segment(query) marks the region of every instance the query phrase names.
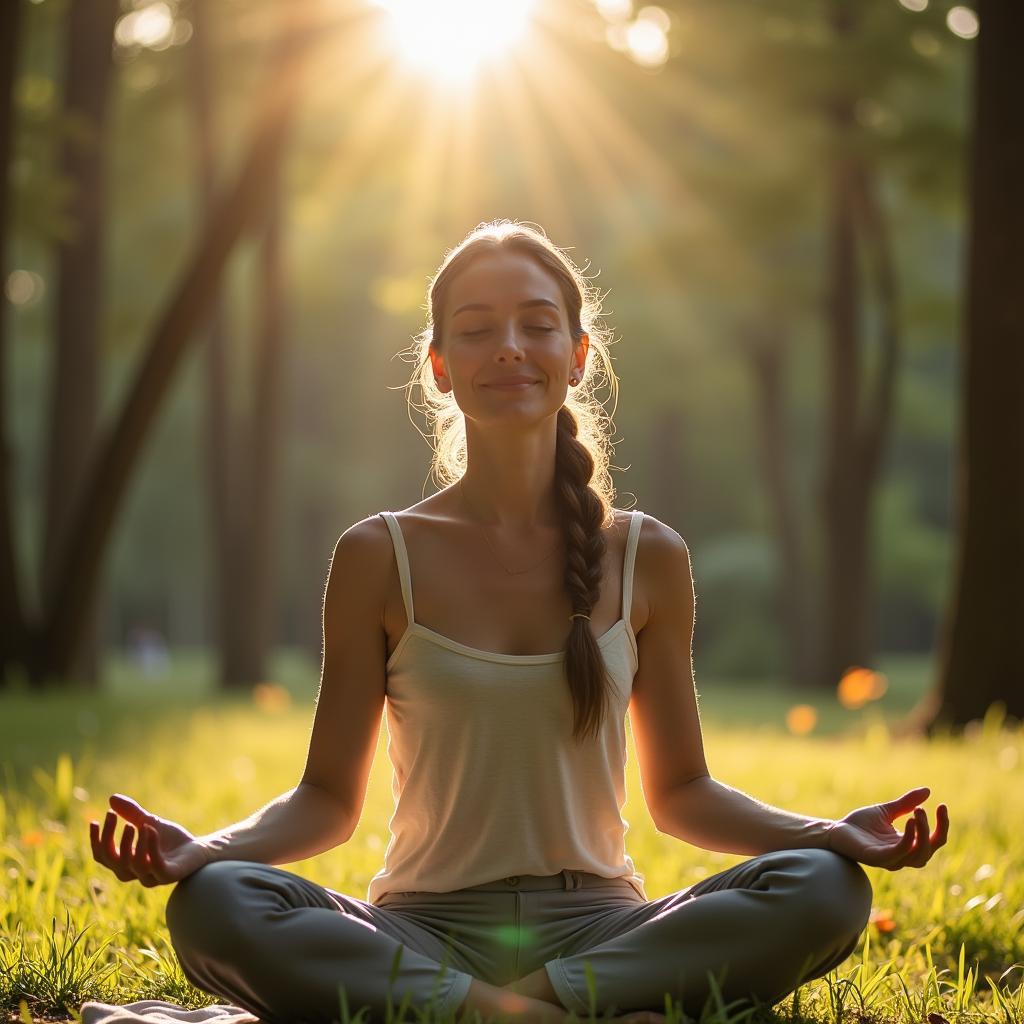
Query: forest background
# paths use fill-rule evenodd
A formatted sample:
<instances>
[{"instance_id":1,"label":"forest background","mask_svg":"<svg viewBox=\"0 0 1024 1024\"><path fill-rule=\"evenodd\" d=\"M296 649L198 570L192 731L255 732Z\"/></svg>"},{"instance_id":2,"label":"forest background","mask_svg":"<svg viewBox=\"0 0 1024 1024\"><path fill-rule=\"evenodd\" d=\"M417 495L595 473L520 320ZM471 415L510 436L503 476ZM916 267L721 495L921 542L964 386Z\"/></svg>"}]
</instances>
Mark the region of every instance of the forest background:
<instances>
[{"instance_id":1,"label":"forest background","mask_svg":"<svg viewBox=\"0 0 1024 1024\"><path fill-rule=\"evenodd\" d=\"M394 4L309 0L301 4L43 0L7 5L6 242L2 594L5 680L11 687L100 686L126 648L151 677L188 650L208 651L211 684L245 688L274 678L270 660L285 650L307 659L312 690L321 648L321 599L331 549L347 525L382 508L402 509L430 491L427 447L407 415L403 351L424 322L425 287L442 254L478 222L501 216L539 222L605 290L620 389L615 407L618 504L651 512L681 532L692 550L698 600L695 664L700 677L792 685L858 707L885 692L884 657L915 655L923 694L941 672L936 659L956 613L956 437L964 422L969 155L983 137L974 121L977 14L967 6L923 1L677 3L636 9L624 0L548 2L528 12L518 44L469 68L447 52L430 67L430 20L412 25L414 45L401 49ZM965 721L1016 690L1005 674L954 717Z\"/></svg>"}]
</instances>

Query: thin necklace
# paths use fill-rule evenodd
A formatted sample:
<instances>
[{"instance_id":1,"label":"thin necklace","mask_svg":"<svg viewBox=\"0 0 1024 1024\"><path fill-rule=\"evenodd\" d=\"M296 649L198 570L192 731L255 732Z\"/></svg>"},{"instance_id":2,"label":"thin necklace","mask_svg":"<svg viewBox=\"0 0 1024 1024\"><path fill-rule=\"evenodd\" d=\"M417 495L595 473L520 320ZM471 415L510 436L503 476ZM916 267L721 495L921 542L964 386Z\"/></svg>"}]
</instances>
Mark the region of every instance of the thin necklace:
<instances>
[{"instance_id":1,"label":"thin necklace","mask_svg":"<svg viewBox=\"0 0 1024 1024\"><path fill-rule=\"evenodd\" d=\"M481 528L485 539L495 559L508 575L519 575L528 572L547 561L561 546L561 541L541 560L526 569L516 570L509 569L500 558L492 543L482 520L478 518L478 524ZM463 483L464 478L460 478L459 487L463 502L471 512L475 513L465 493Z\"/></svg>"}]
</instances>

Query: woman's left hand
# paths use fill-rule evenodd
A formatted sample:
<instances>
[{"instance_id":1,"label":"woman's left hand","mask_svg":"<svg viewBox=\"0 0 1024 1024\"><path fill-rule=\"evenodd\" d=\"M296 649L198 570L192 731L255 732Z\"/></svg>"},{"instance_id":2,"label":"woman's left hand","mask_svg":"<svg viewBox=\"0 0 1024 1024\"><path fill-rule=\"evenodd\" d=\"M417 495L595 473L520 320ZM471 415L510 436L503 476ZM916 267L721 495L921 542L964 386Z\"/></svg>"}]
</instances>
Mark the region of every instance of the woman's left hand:
<instances>
[{"instance_id":1,"label":"woman's left hand","mask_svg":"<svg viewBox=\"0 0 1024 1024\"><path fill-rule=\"evenodd\" d=\"M938 848L945 844L949 827L948 808L940 803L936 811L936 831L930 835L927 814L918 804L930 794L929 787L921 787L910 791L891 801L856 809L834 824L826 836L827 848L858 862L895 871L905 867L923 867ZM902 835L891 825L894 819L913 811Z\"/></svg>"}]
</instances>

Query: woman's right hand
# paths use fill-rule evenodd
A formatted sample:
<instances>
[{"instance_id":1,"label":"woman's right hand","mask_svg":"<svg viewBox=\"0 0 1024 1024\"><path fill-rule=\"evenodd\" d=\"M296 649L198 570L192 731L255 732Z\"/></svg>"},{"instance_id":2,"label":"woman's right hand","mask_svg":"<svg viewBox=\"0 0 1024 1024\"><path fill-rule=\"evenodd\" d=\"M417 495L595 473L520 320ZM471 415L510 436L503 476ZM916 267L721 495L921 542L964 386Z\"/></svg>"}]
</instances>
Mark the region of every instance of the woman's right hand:
<instances>
[{"instance_id":1,"label":"woman's right hand","mask_svg":"<svg viewBox=\"0 0 1024 1024\"><path fill-rule=\"evenodd\" d=\"M145 888L174 883L190 875L213 859L213 849L199 841L187 830L176 823L149 813L131 798L115 793L109 799L112 810L107 812L101 833L98 821L90 821L90 838L94 860L110 869L120 881L138 880ZM118 814L127 820L120 842L115 846L115 834ZM132 847L137 832L139 841Z\"/></svg>"}]
</instances>

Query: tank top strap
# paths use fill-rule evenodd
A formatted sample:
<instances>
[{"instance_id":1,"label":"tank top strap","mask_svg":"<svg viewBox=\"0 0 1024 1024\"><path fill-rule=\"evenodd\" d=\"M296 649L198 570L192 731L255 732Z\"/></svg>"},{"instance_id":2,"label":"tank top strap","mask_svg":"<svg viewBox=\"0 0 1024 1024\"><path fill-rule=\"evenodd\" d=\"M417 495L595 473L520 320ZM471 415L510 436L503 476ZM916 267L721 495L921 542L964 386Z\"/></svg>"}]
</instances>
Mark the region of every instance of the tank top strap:
<instances>
[{"instance_id":1,"label":"tank top strap","mask_svg":"<svg viewBox=\"0 0 1024 1024\"><path fill-rule=\"evenodd\" d=\"M632 510L626 545L622 579L622 617L629 625L633 592L634 572L638 541L644 513L639 510Z\"/></svg>"},{"instance_id":2,"label":"tank top strap","mask_svg":"<svg viewBox=\"0 0 1024 1024\"><path fill-rule=\"evenodd\" d=\"M390 511L383 511L378 514L383 518L391 535L399 573L402 593L407 619L407 626L411 626L415 620L411 582L411 576L407 550L401 528L395 515Z\"/></svg>"}]
</instances>

